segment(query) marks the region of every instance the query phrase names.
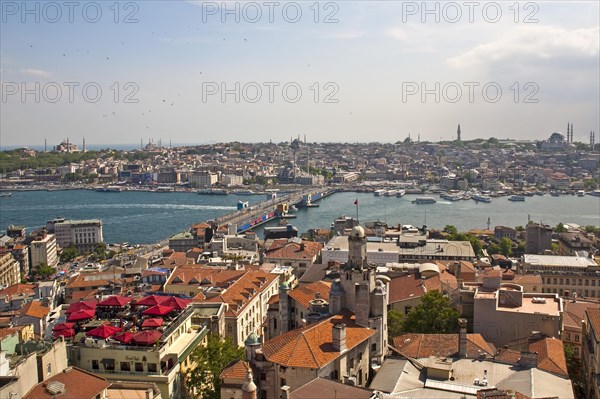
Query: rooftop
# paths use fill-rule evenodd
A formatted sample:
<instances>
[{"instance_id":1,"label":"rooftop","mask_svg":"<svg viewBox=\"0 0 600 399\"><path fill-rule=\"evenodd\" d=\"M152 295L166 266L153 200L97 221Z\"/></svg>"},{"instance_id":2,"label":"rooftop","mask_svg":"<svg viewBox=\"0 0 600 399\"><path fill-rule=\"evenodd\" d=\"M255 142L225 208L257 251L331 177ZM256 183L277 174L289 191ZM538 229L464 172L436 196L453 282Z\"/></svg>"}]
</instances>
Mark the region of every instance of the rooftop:
<instances>
[{"instance_id":1,"label":"rooftop","mask_svg":"<svg viewBox=\"0 0 600 399\"><path fill-rule=\"evenodd\" d=\"M594 260L589 258L576 256L567 256L547 255L525 254L523 258L524 263L531 265L570 267L575 267L586 268L592 266L598 266Z\"/></svg>"}]
</instances>

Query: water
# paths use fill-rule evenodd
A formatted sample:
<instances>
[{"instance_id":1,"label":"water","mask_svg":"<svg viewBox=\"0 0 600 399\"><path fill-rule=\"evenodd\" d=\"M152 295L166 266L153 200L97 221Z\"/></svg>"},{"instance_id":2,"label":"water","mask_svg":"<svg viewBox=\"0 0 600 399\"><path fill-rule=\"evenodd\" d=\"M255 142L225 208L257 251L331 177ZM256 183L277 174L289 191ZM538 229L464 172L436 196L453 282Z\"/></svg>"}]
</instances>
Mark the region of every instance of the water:
<instances>
[{"instance_id":1,"label":"water","mask_svg":"<svg viewBox=\"0 0 600 399\"><path fill-rule=\"evenodd\" d=\"M264 199L263 195L232 195L222 196L200 195L193 193L168 193L138 192L102 193L89 190L14 192L11 198L0 198L0 228L4 231L9 224L25 225L28 231L44 225L46 221L58 217L74 219L88 219L97 218L103 221L104 242L154 243L183 230L195 223L208 220L235 210L238 199L249 201L251 205ZM454 225L462 232L474 228L486 228L489 216L492 229L497 225L513 227L527 224L528 218L554 226L561 222L600 226L600 198L591 196L579 197L570 195L557 197L545 196L527 197L525 202L510 202L507 197L495 198L489 204L466 201L451 202L438 199L437 204L419 205L410 203L417 195L407 195L401 198L391 197L377 197L368 193L338 193L319 201L319 208L301 209L297 212L298 218L289 220L302 232L310 228L329 228L334 219L340 216L356 216L355 198L359 204L359 221L381 220L391 225L401 224L426 225L432 228L443 228L446 224ZM256 231L262 236L262 227ZM276 220L268 225L277 225Z\"/></svg>"}]
</instances>

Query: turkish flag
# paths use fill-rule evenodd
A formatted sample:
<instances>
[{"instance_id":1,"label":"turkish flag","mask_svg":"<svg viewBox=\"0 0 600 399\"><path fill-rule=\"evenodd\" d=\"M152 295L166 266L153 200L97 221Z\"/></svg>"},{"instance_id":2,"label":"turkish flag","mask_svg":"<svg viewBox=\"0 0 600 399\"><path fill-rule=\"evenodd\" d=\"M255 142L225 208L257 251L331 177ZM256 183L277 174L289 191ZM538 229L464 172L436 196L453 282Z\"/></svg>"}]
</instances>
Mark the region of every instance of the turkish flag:
<instances>
[{"instance_id":1,"label":"turkish flag","mask_svg":"<svg viewBox=\"0 0 600 399\"><path fill-rule=\"evenodd\" d=\"M354 205L358 205L358 200L356 199L355 198Z\"/></svg>"}]
</instances>

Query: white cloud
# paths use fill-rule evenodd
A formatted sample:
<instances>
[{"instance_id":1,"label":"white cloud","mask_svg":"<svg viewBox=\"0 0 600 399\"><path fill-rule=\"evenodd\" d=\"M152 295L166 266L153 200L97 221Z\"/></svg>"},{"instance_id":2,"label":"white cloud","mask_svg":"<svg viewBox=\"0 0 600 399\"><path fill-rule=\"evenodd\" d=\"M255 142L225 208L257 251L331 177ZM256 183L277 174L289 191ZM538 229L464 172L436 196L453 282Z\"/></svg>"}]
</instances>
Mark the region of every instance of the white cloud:
<instances>
[{"instance_id":1,"label":"white cloud","mask_svg":"<svg viewBox=\"0 0 600 399\"><path fill-rule=\"evenodd\" d=\"M328 35L328 37L336 39L353 39L358 38L364 36L366 32L365 31L351 30L346 30L348 31L343 31L335 33Z\"/></svg>"},{"instance_id":2,"label":"white cloud","mask_svg":"<svg viewBox=\"0 0 600 399\"><path fill-rule=\"evenodd\" d=\"M541 26L537 25L521 27L510 31L496 40L483 44L478 45L457 56L446 59L448 65L455 68L476 67L484 67L489 64L510 62L511 58L520 57L547 60L573 56L588 58L597 57L599 53L599 43L600 32L598 27L569 30L553 26Z\"/></svg>"},{"instance_id":3,"label":"white cloud","mask_svg":"<svg viewBox=\"0 0 600 399\"><path fill-rule=\"evenodd\" d=\"M404 41L408 41L408 35L406 31L400 28L391 28L387 30L386 35L396 40Z\"/></svg>"},{"instance_id":4,"label":"white cloud","mask_svg":"<svg viewBox=\"0 0 600 399\"><path fill-rule=\"evenodd\" d=\"M20 69L19 72L25 75L37 77L41 78L45 78L50 77L50 73L44 70L31 68L23 68L25 69Z\"/></svg>"}]
</instances>

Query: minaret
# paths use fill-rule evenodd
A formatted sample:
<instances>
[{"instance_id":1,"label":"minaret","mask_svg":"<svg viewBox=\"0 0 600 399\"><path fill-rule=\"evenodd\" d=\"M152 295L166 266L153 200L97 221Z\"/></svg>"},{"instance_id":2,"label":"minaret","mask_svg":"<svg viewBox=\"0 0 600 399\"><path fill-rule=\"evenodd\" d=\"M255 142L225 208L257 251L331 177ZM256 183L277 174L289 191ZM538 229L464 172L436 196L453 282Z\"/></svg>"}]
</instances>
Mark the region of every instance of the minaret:
<instances>
[{"instance_id":1,"label":"minaret","mask_svg":"<svg viewBox=\"0 0 600 399\"><path fill-rule=\"evenodd\" d=\"M82 148L82 152L86 153L84 152L86 152L86 147L85 138L83 138Z\"/></svg>"},{"instance_id":2,"label":"minaret","mask_svg":"<svg viewBox=\"0 0 600 399\"><path fill-rule=\"evenodd\" d=\"M249 368L247 371L245 381L242 386L242 399L256 399L257 397L257 388L253 380L252 370Z\"/></svg>"},{"instance_id":3,"label":"minaret","mask_svg":"<svg viewBox=\"0 0 600 399\"><path fill-rule=\"evenodd\" d=\"M571 122L571 126L570 133L571 134L570 141L571 145L574 141L573 136L574 131L573 133L573 125Z\"/></svg>"},{"instance_id":4,"label":"minaret","mask_svg":"<svg viewBox=\"0 0 600 399\"><path fill-rule=\"evenodd\" d=\"M47 152L47 139L45 139L44 142L44 152Z\"/></svg>"},{"instance_id":5,"label":"minaret","mask_svg":"<svg viewBox=\"0 0 600 399\"><path fill-rule=\"evenodd\" d=\"M141 138L140 141L140 149L143 149L143 138Z\"/></svg>"},{"instance_id":6,"label":"minaret","mask_svg":"<svg viewBox=\"0 0 600 399\"><path fill-rule=\"evenodd\" d=\"M595 145L595 132L591 131L590 134L590 146L591 150L593 150Z\"/></svg>"},{"instance_id":7,"label":"minaret","mask_svg":"<svg viewBox=\"0 0 600 399\"><path fill-rule=\"evenodd\" d=\"M568 121L567 126L567 131L566 135L567 143L571 143L570 138L570 124Z\"/></svg>"},{"instance_id":8,"label":"minaret","mask_svg":"<svg viewBox=\"0 0 600 399\"><path fill-rule=\"evenodd\" d=\"M461 131L460 124L458 124L457 133L457 141L461 142Z\"/></svg>"}]
</instances>

